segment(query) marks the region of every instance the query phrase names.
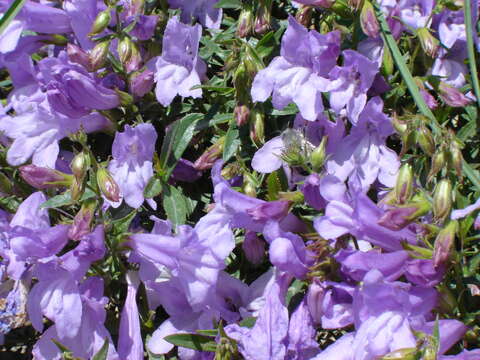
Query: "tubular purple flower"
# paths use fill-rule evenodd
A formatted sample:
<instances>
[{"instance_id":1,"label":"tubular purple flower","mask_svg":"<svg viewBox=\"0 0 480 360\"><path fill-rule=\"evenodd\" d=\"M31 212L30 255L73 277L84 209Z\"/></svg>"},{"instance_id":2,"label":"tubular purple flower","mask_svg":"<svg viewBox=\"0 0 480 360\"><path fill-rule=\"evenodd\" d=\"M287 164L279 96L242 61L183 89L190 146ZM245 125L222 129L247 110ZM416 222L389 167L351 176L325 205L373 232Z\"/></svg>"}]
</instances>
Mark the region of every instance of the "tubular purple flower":
<instances>
[{"instance_id":1,"label":"tubular purple flower","mask_svg":"<svg viewBox=\"0 0 480 360\"><path fill-rule=\"evenodd\" d=\"M146 70L139 73L135 73L130 80L130 89L132 94L137 97L140 98L149 92L150 92L153 87L154 81L154 74L151 70Z\"/></svg>"},{"instance_id":2,"label":"tubular purple flower","mask_svg":"<svg viewBox=\"0 0 480 360\"><path fill-rule=\"evenodd\" d=\"M438 234L435 240L434 246L433 257L433 262L435 267L446 264L450 257L451 258L454 247L456 233L458 230L458 222L454 220L448 223Z\"/></svg>"},{"instance_id":3,"label":"tubular purple flower","mask_svg":"<svg viewBox=\"0 0 480 360\"><path fill-rule=\"evenodd\" d=\"M470 103L472 100L468 98L457 89L455 87L451 86L444 82L440 82L439 91L439 95L442 100L448 105L454 107L463 107Z\"/></svg>"},{"instance_id":4,"label":"tubular purple flower","mask_svg":"<svg viewBox=\"0 0 480 360\"><path fill-rule=\"evenodd\" d=\"M245 235L244 241L242 244L242 248L244 252L246 257L252 264L257 265L263 261L265 253L265 242L258 237L255 232L251 231L247 231Z\"/></svg>"},{"instance_id":5,"label":"tubular purple flower","mask_svg":"<svg viewBox=\"0 0 480 360\"><path fill-rule=\"evenodd\" d=\"M214 7L219 0L168 0L171 8L178 9L178 8L182 9L182 13L181 18L182 22L189 24L192 17L196 18L204 26L208 28L219 29L222 18L222 9Z\"/></svg>"}]
</instances>

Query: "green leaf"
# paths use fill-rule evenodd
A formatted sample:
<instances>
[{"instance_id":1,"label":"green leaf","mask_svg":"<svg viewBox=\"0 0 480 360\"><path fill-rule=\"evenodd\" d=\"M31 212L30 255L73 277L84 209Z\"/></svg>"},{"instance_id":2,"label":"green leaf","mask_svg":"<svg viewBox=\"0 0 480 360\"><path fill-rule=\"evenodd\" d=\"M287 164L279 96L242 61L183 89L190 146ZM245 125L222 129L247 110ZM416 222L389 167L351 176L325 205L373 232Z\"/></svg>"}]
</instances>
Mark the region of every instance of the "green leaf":
<instances>
[{"instance_id":1,"label":"green leaf","mask_svg":"<svg viewBox=\"0 0 480 360\"><path fill-rule=\"evenodd\" d=\"M217 8L223 8L238 9L242 8L242 1L240 0L221 0L217 2L214 7Z\"/></svg>"},{"instance_id":2,"label":"green leaf","mask_svg":"<svg viewBox=\"0 0 480 360\"><path fill-rule=\"evenodd\" d=\"M155 176L150 179L145 188L144 193L145 198L149 199L159 195L162 191L163 186L162 185L162 181L158 178Z\"/></svg>"},{"instance_id":3,"label":"green leaf","mask_svg":"<svg viewBox=\"0 0 480 360\"><path fill-rule=\"evenodd\" d=\"M4 33L3 32L10 23L16 16L18 13L22 8L26 2L26 0L15 0L9 8L4 14L0 20L0 34Z\"/></svg>"},{"instance_id":4,"label":"green leaf","mask_svg":"<svg viewBox=\"0 0 480 360\"><path fill-rule=\"evenodd\" d=\"M127 232L131 223L135 217L137 213L137 211L132 211L126 216L122 218L112 221L112 223L116 232L120 234Z\"/></svg>"},{"instance_id":5,"label":"green leaf","mask_svg":"<svg viewBox=\"0 0 480 360\"><path fill-rule=\"evenodd\" d=\"M255 47L255 50L259 57L263 59L264 58L270 55L275 48L277 44L275 37L275 33L273 32L269 32L263 36L260 40Z\"/></svg>"},{"instance_id":6,"label":"green leaf","mask_svg":"<svg viewBox=\"0 0 480 360\"><path fill-rule=\"evenodd\" d=\"M107 359L109 344L108 338L105 338L104 344L103 344L101 348L92 358L92 360L105 360Z\"/></svg>"},{"instance_id":7,"label":"green leaf","mask_svg":"<svg viewBox=\"0 0 480 360\"><path fill-rule=\"evenodd\" d=\"M162 177L167 181L176 164L186 149L195 132L196 122L203 118L204 114L194 113L195 114L190 114L170 125L170 127L165 136L159 159L160 166L163 171Z\"/></svg>"},{"instance_id":8,"label":"green leaf","mask_svg":"<svg viewBox=\"0 0 480 360\"><path fill-rule=\"evenodd\" d=\"M72 353L72 351L62 344L56 340L52 338L51 341L55 344L62 354L62 355L64 358L69 357L71 357Z\"/></svg>"},{"instance_id":9,"label":"green leaf","mask_svg":"<svg viewBox=\"0 0 480 360\"><path fill-rule=\"evenodd\" d=\"M49 199L45 202L40 205L41 210L42 209L47 208L56 208L72 204L71 194L69 190L63 193L64 194L57 195Z\"/></svg>"},{"instance_id":10,"label":"green leaf","mask_svg":"<svg viewBox=\"0 0 480 360\"><path fill-rule=\"evenodd\" d=\"M187 212L187 205L184 197L182 193L178 189L174 187L169 185L165 190L163 194L163 206L169 220L175 225L185 224L186 220Z\"/></svg>"},{"instance_id":11,"label":"green leaf","mask_svg":"<svg viewBox=\"0 0 480 360\"><path fill-rule=\"evenodd\" d=\"M267 178L267 182L268 200L273 201L278 199L278 193L282 191L287 191L287 183L285 175L282 168L271 173Z\"/></svg>"},{"instance_id":12,"label":"green leaf","mask_svg":"<svg viewBox=\"0 0 480 360\"><path fill-rule=\"evenodd\" d=\"M476 64L474 44L473 34L475 30L472 23L472 13L471 4L470 0L464 1L464 14L467 43L468 59L472 84L477 101L477 104L480 108L480 87L477 70Z\"/></svg>"},{"instance_id":13,"label":"green leaf","mask_svg":"<svg viewBox=\"0 0 480 360\"><path fill-rule=\"evenodd\" d=\"M164 340L174 345L199 351L216 352L216 343L212 337L196 334L180 333L182 334L177 334L171 335L164 337Z\"/></svg>"},{"instance_id":14,"label":"green leaf","mask_svg":"<svg viewBox=\"0 0 480 360\"><path fill-rule=\"evenodd\" d=\"M218 329L211 329L207 330L196 330L196 331L198 334L212 337L216 337L218 333Z\"/></svg>"},{"instance_id":15,"label":"green leaf","mask_svg":"<svg viewBox=\"0 0 480 360\"><path fill-rule=\"evenodd\" d=\"M244 318L239 324L240 326L249 328L253 328L257 320L257 318L253 317L246 317L248 318Z\"/></svg>"},{"instance_id":16,"label":"green leaf","mask_svg":"<svg viewBox=\"0 0 480 360\"><path fill-rule=\"evenodd\" d=\"M226 134L225 142L224 144L223 155L222 157L224 162L228 161L235 153L237 150L241 142L240 143L239 135L239 131L236 125L235 121L232 121L228 130Z\"/></svg>"}]
</instances>

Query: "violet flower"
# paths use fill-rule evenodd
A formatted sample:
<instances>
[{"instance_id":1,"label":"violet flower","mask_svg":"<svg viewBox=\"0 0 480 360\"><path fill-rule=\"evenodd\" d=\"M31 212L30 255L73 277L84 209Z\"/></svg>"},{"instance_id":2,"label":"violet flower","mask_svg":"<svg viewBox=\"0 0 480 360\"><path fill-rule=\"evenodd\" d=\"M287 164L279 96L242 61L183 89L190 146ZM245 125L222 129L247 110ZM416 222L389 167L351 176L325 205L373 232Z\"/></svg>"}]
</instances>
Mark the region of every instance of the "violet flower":
<instances>
[{"instance_id":1,"label":"violet flower","mask_svg":"<svg viewBox=\"0 0 480 360\"><path fill-rule=\"evenodd\" d=\"M323 110L322 92L329 91L329 82L326 78L330 69L334 68L340 49L340 33L335 31L327 34L320 34L314 30L309 31L297 22L294 18L289 16L289 25L282 39L281 56L274 58L268 67L258 72L253 83L251 93L253 101L264 102L273 92L272 101L275 109L282 109L292 102L296 104L304 118L311 121L315 120Z\"/></svg>"},{"instance_id":2,"label":"violet flower","mask_svg":"<svg viewBox=\"0 0 480 360\"><path fill-rule=\"evenodd\" d=\"M192 89L192 87L199 85L206 71L206 65L198 56L198 48L202 29L200 25L191 26L180 23L177 17L173 17L168 22L164 33L162 49L162 56L152 59L149 67L155 72L156 92L157 100L164 106L168 106L177 94L183 97L189 97L198 98L202 96L202 89Z\"/></svg>"},{"instance_id":3,"label":"violet flower","mask_svg":"<svg viewBox=\"0 0 480 360\"><path fill-rule=\"evenodd\" d=\"M215 29L219 29L221 24L222 16L222 9L214 7L219 0L168 0L168 1L172 9L182 9L181 19L183 23L189 24L192 17L197 19L204 27Z\"/></svg>"},{"instance_id":4,"label":"violet flower","mask_svg":"<svg viewBox=\"0 0 480 360\"><path fill-rule=\"evenodd\" d=\"M415 29L430 27L432 12L435 5L435 0L401 0L399 3L399 12L400 18L405 25L410 28Z\"/></svg>"},{"instance_id":5,"label":"violet flower","mask_svg":"<svg viewBox=\"0 0 480 360\"><path fill-rule=\"evenodd\" d=\"M138 208L143 204L144 200L143 192L148 182L153 175L153 164L152 162L157 136L155 129L151 124L143 123L133 127L126 125L123 132L117 132L112 147L112 152L113 160L110 161L108 168L109 171L120 188L121 194L129 206L133 208Z\"/></svg>"}]
</instances>

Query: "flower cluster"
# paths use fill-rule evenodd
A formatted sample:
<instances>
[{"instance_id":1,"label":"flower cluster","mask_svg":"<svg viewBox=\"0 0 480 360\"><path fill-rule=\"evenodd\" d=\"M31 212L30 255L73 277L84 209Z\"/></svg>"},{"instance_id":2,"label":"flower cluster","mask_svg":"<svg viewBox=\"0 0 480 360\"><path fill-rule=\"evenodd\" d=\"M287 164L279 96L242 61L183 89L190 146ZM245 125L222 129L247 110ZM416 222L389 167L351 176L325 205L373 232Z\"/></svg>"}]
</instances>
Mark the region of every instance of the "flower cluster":
<instances>
[{"instance_id":1,"label":"flower cluster","mask_svg":"<svg viewBox=\"0 0 480 360\"><path fill-rule=\"evenodd\" d=\"M83 0L45 1L0 1L0 87L0 342L7 353L23 346L26 358L42 360L71 359L134 360L151 359L214 360L297 360L480 359L480 279L478 275L480 227L480 173L478 167L480 87L476 60L479 56L478 1L392 0L387 1L291 0Z\"/></svg>"}]
</instances>

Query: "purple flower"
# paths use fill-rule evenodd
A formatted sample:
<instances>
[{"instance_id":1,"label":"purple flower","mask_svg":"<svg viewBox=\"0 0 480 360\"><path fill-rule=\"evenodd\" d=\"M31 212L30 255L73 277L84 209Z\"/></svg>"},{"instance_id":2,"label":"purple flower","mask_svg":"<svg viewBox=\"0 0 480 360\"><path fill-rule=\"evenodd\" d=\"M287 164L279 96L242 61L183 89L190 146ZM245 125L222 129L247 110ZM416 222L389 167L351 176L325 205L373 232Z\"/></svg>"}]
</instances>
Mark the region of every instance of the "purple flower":
<instances>
[{"instance_id":1,"label":"purple flower","mask_svg":"<svg viewBox=\"0 0 480 360\"><path fill-rule=\"evenodd\" d=\"M154 15L135 15L137 16L132 16L126 19L125 24L127 27L131 22L136 21L136 23L130 34L136 37L137 39L145 41L150 40L154 35L155 30L158 20L158 16Z\"/></svg>"},{"instance_id":2,"label":"purple flower","mask_svg":"<svg viewBox=\"0 0 480 360\"><path fill-rule=\"evenodd\" d=\"M441 13L440 20L438 26L438 33L440 40L445 47L450 48L454 45L456 41L466 41L465 23L464 18L464 14L463 10L453 11L446 9Z\"/></svg>"},{"instance_id":3,"label":"purple flower","mask_svg":"<svg viewBox=\"0 0 480 360\"><path fill-rule=\"evenodd\" d=\"M33 354L35 358L44 359L61 360L63 357L59 349L52 341L54 338L73 352L73 356L88 359L98 352L103 345L106 337L109 341L107 360L121 360L117 354L108 330L104 326L106 315L105 307L108 303L108 299L102 296L103 292L103 279L96 277L90 277L79 286L79 298L81 302L82 311L78 313L71 313L72 317L76 317L75 322L80 322L80 326L77 337L69 338L65 337L58 325L56 324L47 329L33 348Z\"/></svg>"},{"instance_id":4,"label":"purple flower","mask_svg":"<svg viewBox=\"0 0 480 360\"><path fill-rule=\"evenodd\" d=\"M215 29L219 29L221 24L222 16L222 9L216 8L215 6L218 0L168 0L171 7L175 9L182 9L181 21L185 23L190 23L192 17L197 19L204 27Z\"/></svg>"},{"instance_id":5,"label":"purple flower","mask_svg":"<svg viewBox=\"0 0 480 360\"><path fill-rule=\"evenodd\" d=\"M18 20L13 19L0 35L0 53L8 53L16 49L18 43L20 39L22 33L24 29L24 23Z\"/></svg>"},{"instance_id":6,"label":"purple flower","mask_svg":"<svg viewBox=\"0 0 480 360\"><path fill-rule=\"evenodd\" d=\"M64 9L69 18L70 23L74 33L79 43L84 50L89 50L94 47L95 43L91 41L88 35L96 18L98 13L106 8L104 3L93 0L84 1L80 0L68 0L64 2Z\"/></svg>"},{"instance_id":7,"label":"purple flower","mask_svg":"<svg viewBox=\"0 0 480 360\"><path fill-rule=\"evenodd\" d=\"M394 186L398 169L400 165L397 154L385 145L385 141L388 136L394 132L389 118L382 112L383 106L383 102L379 97L375 97L368 102L358 119L357 125L352 129L350 134L344 138L338 149L332 155L329 161L327 161L327 171L343 181L348 178L350 186L357 191L366 192L377 178L383 184L390 187Z\"/></svg>"},{"instance_id":8,"label":"purple flower","mask_svg":"<svg viewBox=\"0 0 480 360\"><path fill-rule=\"evenodd\" d=\"M293 313L290 318L288 333L288 340L287 355L286 359L291 360L297 360L310 359L320 351L319 344L315 341L316 331L313 325L313 320L310 314L305 300L304 299Z\"/></svg>"},{"instance_id":9,"label":"purple flower","mask_svg":"<svg viewBox=\"0 0 480 360\"><path fill-rule=\"evenodd\" d=\"M453 210L451 214L451 218L452 220L456 220L467 216L473 212L479 209L480 209L480 198L479 198L472 204L460 210Z\"/></svg>"},{"instance_id":10,"label":"purple flower","mask_svg":"<svg viewBox=\"0 0 480 360\"><path fill-rule=\"evenodd\" d=\"M198 58L198 47L202 29L200 25L191 26L180 23L177 17L173 17L168 22L164 33L163 42L162 55L150 64L154 66L151 70L155 72L156 92L157 99L162 105L167 106L173 101L174 97L178 94L184 97L191 97L198 98L202 96L202 89L193 89L191 88L200 84L201 78L205 75L206 67L204 61Z\"/></svg>"},{"instance_id":11,"label":"purple flower","mask_svg":"<svg viewBox=\"0 0 480 360\"><path fill-rule=\"evenodd\" d=\"M464 62L467 56L466 51L466 44L463 42L455 42L451 49L447 50L442 48L441 47L431 69L431 74L439 77L446 83L456 88L461 88L466 83L466 75L468 71L467 67Z\"/></svg>"},{"instance_id":12,"label":"purple flower","mask_svg":"<svg viewBox=\"0 0 480 360\"><path fill-rule=\"evenodd\" d=\"M143 341L141 335L140 321L136 299L137 290L140 282L136 273L129 271L126 276L127 280L127 294L121 317L120 324L118 348L118 353L122 359L143 360Z\"/></svg>"},{"instance_id":13,"label":"purple flower","mask_svg":"<svg viewBox=\"0 0 480 360\"><path fill-rule=\"evenodd\" d=\"M415 29L422 28L430 26L432 13L435 4L435 0L401 0L399 4L399 12L400 18L405 25L409 28Z\"/></svg>"},{"instance_id":14,"label":"purple flower","mask_svg":"<svg viewBox=\"0 0 480 360\"><path fill-rule=\"evenodd\" d=\"M273 91L272 101L275 108L280 110L293 101L298 106L303 117L311 121L315 120L323 110L322 92L329 90L329 81L325 78L330 70L335 66L339 51L340 33L335 31L323 35L313 30L309 31L297 22L293 17L289 17L289 26L282 39L281 56L274 58L268 67L258 72L254 80L251 92L253 101L260 102L266 101Z\"/></svg>"},{"instance_id":15,"label":"purple flower","mask_svg":"<svg viewBox=\"0 0 480 360\"><path fill-rule=\"evenodd\" d=\"M344 50L343 55L344 61L343 66L336 66L330 71L329 76L331 83L329 87L330 95L330 104L333 110L338 113L342 108L346 106L346 112L350 120L353 124L357 124L358 118L367 103L367 92L370 88L378 72L378 68L377 64L373 62L366 57L355 51L351 50Z\"/></svg>"},{"instance_id":16,"label":"purple flower","mask_svg":"<svg viewBox=\"0 0 480 360\"><path fill-rule=\"evenodd\" d=\"M126 125L123 132L117 132L112 146L112 153L113 159L109 164L108 169L116 182L120 188L121 194L129 206L133 208L139 208L144 201L144 197L143 192L148 182L153 175L153 166L152 162L157 136L155 129L151 124L144 123L133 127Z\"/></svg>"}]
</instances>

